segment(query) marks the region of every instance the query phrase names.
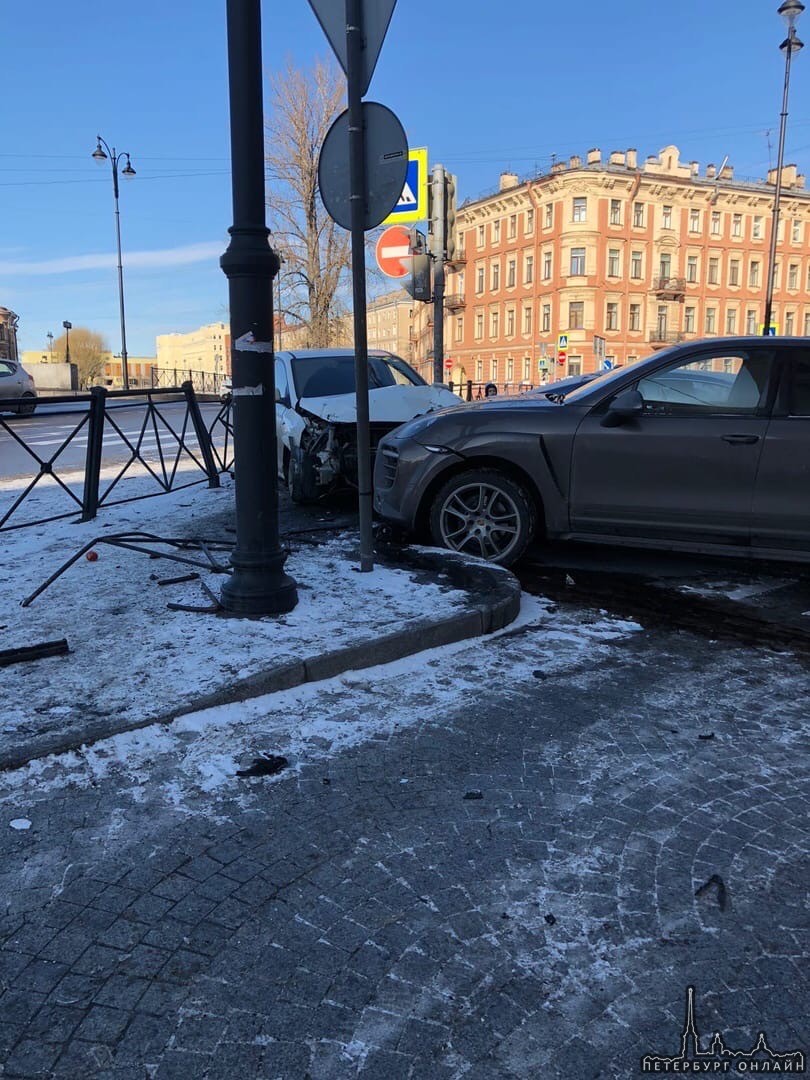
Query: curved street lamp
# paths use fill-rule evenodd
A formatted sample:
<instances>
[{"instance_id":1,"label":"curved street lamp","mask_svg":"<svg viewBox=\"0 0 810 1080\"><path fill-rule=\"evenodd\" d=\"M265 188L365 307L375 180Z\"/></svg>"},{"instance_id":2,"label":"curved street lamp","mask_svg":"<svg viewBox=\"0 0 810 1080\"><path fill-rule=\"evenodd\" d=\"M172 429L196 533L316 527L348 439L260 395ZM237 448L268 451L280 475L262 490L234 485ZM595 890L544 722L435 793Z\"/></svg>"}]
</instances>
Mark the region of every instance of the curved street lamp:
<instances>
[{"instance_id":1,"label":"curved street lamp","mask_svg":"<svg viewBox=\"0 0 810 1080\"><path fill-rule=\"evenodd\" d=\"M115 147L111 148L103 138L98 134L96 148L91 157L100 165L109 160L112 168L117 242L120 321L121 327L121 352L123 389L129 390L129 379L127 357L123 278L119 202L119 163L122 158L126 158L126 162L120 174L128 179L137 175L131 164L129 153L116 153Z\"/></svg>"},{"instance_id":2,"label":"curved street lamp","mask_svg":"<svg viewBox=\"0 0 810 1080\"><path fill-rule=\"evenodd\" d=\"M775 270L777 240L782 181L786 124L787 119L791 60L793 53L798 53L804 46L798 37L795 26L796 22L805 9L805 4L799 0L785 0L778 9L778 14L784 18L787 24L788 32L786 37L779 47L785 55L785 71L782 108L780 116L780 126L772 227L771 233L763 326L763 335L768 336L770 332Z\"/></svg>"}]
</instances>

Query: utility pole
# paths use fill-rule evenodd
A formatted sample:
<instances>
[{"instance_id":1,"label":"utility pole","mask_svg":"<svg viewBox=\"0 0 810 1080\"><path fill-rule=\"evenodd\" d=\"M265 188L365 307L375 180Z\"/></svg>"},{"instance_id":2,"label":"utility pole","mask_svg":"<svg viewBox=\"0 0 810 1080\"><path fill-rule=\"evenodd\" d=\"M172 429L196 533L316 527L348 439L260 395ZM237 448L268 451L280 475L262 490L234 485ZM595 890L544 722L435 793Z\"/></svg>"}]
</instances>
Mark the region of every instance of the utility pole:
<instances>
[{"instance_id":1,"label":"utility pole","mask_svg":"<svg viewBox=\"0 0 810 1080\"><path fill-rule=\"evenodd\" d=\"M434 345L433 370L433 382L438 383L444 382L444 312L446 232L445 171L443 165L435 165L432 170L431 187L430 250L433 260Z\"/></svg>"},{"instance_id":2,"label":"utility pole","mask_svg":"<svg viewBox=\"0 0 810 1080\"><path fill-rule=\"evenodd\" d=\"M270 246L265 207L264 140L260 0L227 0L227 22L233 209L230 245L220 261L229 284L232 362L236 521L236 545L231 557L233 572L221 589L221 604L226 611L244 615L280 614L294 609L298 599L295 581L282 570L286 557L279 543L273 328L273 279L279 268L278 258Z\"/></svg>"}]
</instances>

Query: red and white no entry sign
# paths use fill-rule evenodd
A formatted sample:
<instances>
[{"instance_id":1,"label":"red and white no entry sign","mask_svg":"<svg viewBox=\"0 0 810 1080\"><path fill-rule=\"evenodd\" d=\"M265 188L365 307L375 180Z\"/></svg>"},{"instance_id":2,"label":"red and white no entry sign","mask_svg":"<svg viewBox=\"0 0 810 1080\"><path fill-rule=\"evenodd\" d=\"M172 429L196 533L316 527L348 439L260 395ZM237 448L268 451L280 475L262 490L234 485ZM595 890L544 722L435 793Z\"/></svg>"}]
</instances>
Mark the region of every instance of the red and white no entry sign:
<instances>
[{"instance_id":1,"label":"red and white no entry sign","mask_svg":"<svg viewBox=\"0 0 810 1080\"><path fill-rule=\"evenodd\" d=\"M376 260L381 271L389 277L402 278L408 275L411 271L411 255L409 229L400 226L393 226L386 229L379 238L376 245Z\"/></svg>"}]
</instances>

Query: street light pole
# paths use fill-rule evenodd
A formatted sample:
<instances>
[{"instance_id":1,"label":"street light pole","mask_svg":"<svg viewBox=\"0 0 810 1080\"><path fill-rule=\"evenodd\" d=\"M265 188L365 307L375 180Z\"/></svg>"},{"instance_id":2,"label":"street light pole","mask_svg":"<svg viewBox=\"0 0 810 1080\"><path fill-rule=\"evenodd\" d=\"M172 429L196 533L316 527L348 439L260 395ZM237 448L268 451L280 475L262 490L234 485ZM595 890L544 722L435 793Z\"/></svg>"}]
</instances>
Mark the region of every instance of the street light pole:
<instances>
[{"instance_id":1,"label":"street light pole","mask_svg":"<svg viewBox=\"0 0 810 1080\"><path fill-rule=\"evenodd\" d=\"M800 0L784 0L777 12L786 20L788 27L788 35L779 47L785 53L785 71L779 136L775 191L769 253L769 257L763 325L763 335L770 335L777 244L784 155L784 149L788 108L790 73L792 53L801 51L803 44L796 34L795 23L806 7Z\"/></svg>"},{"instance_id":2,"label":"street light pole","mask_svg":"<svg viewBox=\"0 0 810 1080\"><path fill-rule=\"evenodd\" d=\"M72 323L64 320L62 325L65 330L66 337L65 354L65 361L68 365L70 362L69 335L70 328L72 330Z\"/></svg>"},{"instance_id":3,"label":"street light pole","mask_svg":"<svg viewBox=\"0 0 810 1080\"><path fill-rule=\"evenodd\" d=\"M280 614L294 609L298 599L295 581L282 571L286 556L279 543L279 530L273 334L273 278L279 268L278 258L270 246L266 221L260 0L227 0L227 22L233 217L230 245L219 261L229 283L231 331L236 520L236 545L231 557L233 571L221 589L221 605L229 612L245 615Z\"/></svg>"},{"instance_id":4,"label":"street light pole","mask_svg":"<svg viewBox=\"0 0 810 1080\"><path fill-rule=\"evenodd\" d=\"M281 284L282 272L280 268L286 264L286 261L281 253L277 253L280 265L277 277L278 307L277 320L278 318L278 342L279 352L283 347L283 314L282 305Z\"/></svg>"},{"instance_id":5,"label":"street light pole","mask_svg":"<svg viewBox=\"0 0 810 1080\"><path fill-rule=\"evenodd\" d=\"M126 157L126 163L120 174L129 179L137 174L131 164L129 153L117 153L98 135L96 149L91 156L100 164L109 159L112 167L117 244L120 324L121 330L121 352L123 388L128 391L129 383L126 338L124 294L119 203L118 163L122 157Z\"/></svg>"}]
</instances>

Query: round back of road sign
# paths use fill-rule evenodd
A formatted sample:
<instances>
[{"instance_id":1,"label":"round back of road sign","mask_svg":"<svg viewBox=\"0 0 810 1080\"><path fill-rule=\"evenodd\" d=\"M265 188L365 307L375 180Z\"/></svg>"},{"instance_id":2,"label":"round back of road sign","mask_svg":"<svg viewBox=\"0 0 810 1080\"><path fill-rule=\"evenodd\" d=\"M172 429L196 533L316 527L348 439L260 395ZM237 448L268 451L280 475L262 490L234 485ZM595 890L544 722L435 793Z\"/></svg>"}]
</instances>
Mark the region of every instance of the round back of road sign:
<instances>
[{"instance_id":1,"label":"round back of road sign","mask_svg":"<svg viewBox=\"0 0 810 1080\"><path fill-rule=\"evenodd\" d=\"M408 167L408 148L406 135L399 120L390 109L376 102L363 102L362 106L365 135L365 157L366 191L364 228L368 230L380 224L396 206L402 194ZM327 133L319 156L318 173L320 193L327 211L334 221L348 231L351 227L349 140L348 110L337 117Z\"/></svg>"},{"instance_id":2,"label":"round back of road sign","mask_svg":"<svg viewBox=\"0 0 810 1080\"><path fill-rule=\"evenodd\" d=\"M391 278L404 278L411 270L411 255L409 230L401 226L393 226L386 229L377 241L375 252L377 264L382 272Z\"/></svg>"}]
</instances>

